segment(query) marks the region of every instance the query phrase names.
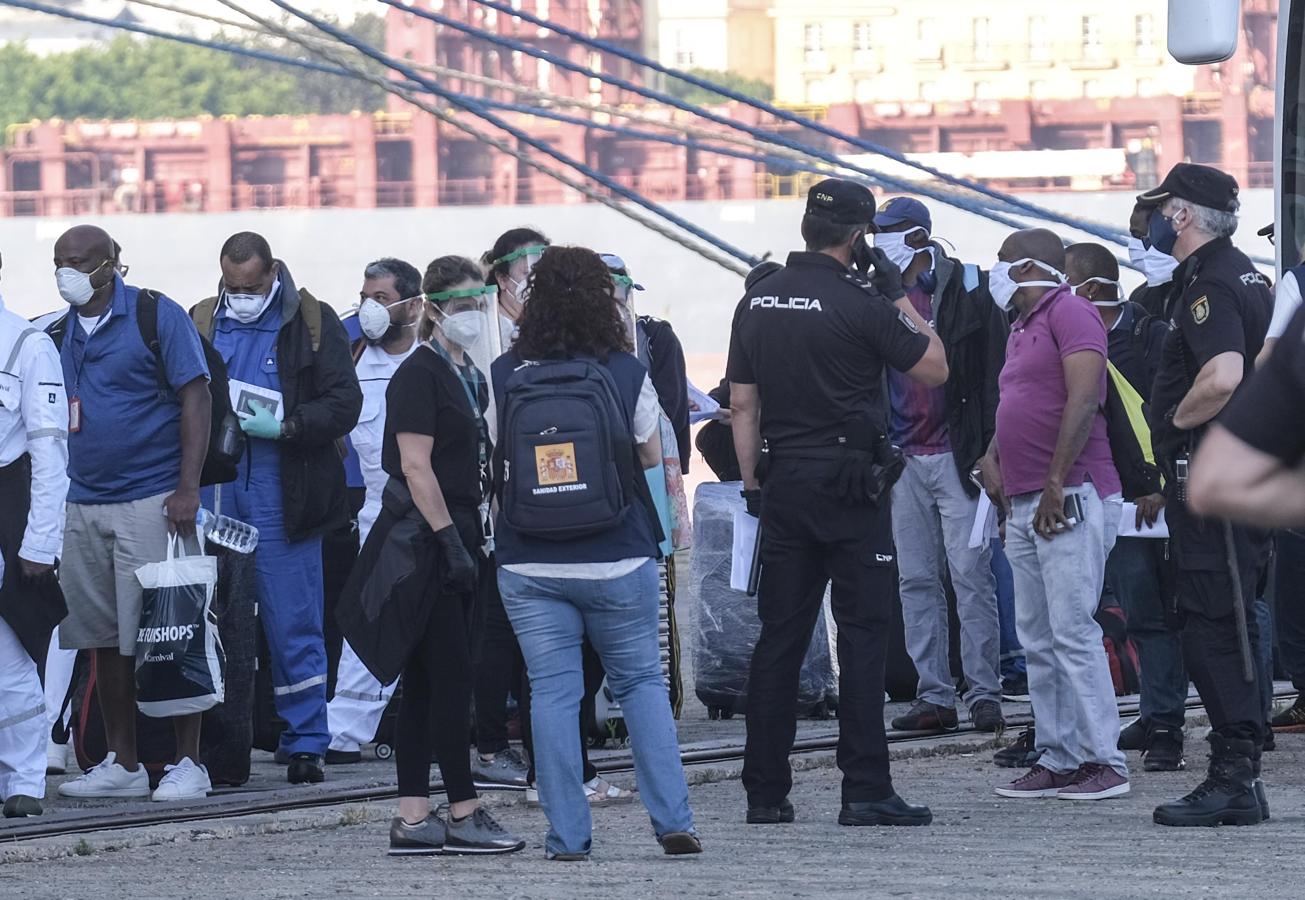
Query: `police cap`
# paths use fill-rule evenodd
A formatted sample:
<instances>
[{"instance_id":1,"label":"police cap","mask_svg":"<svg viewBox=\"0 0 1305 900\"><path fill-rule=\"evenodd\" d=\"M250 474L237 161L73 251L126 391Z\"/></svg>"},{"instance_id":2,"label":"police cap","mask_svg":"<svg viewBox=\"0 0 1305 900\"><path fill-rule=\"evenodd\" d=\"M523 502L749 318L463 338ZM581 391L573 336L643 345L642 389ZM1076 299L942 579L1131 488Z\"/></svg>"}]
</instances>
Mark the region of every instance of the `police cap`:
<instances>
[{"instance_id":1,"label":"police cap","mask_svg":"<svg viewBox=\"0 0 1305 900\"><path fill-rule=\"evenodd\" d=\"M1171 198L1181 199L1200 206L1220 211L1233 212L1238 211L1238 184L1233 177L1213 167L1189 163L1179 163L1173 167L1159 186L1138 196L1138 202L1159 204Z\"/></svg>"},{"instance_id":2,"label":"police cap","mask_svg":"<svg viewBox=\"0 0 1305 900\"><path fill-rule=\"evenodd\" d=\"M876 207L874 198L869 189L860 184L842 179L826 179L811 188L808 194L805 214L823 219L838 225L871 225L875 217Z\"/></svg>"}]
</instances>

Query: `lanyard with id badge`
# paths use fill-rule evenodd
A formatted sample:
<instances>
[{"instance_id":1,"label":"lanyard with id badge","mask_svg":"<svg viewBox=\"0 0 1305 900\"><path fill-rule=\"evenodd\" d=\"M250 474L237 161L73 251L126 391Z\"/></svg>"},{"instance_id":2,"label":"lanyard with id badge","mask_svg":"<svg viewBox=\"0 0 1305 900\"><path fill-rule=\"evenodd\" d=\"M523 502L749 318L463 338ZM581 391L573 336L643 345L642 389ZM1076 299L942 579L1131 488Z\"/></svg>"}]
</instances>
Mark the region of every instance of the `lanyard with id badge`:
<instances>
[{"instance_id":1,"label":"lanyard with id badge","mask_svg":"<svg viewBox=\"0 0 1305 900\"><path fill-rule=\"evenodd\" d=\"M68 430L70 434L77 434L82 428L82 403L79 393L80 383L84 368L90 340L94 333L97 333L112 309L111 303L88 330L83 327L87 337L82 343L80 358L77 353L77 343L74 338L71 350L74 357L74 376L71 394L68 400L69 423ZM68 328L73 328L79 318L74 309L67 314L73 321L69 321Z\"/></svg>"},{"instance_id":2,"label":"lanyard with id badge","mask_svg":"<svg viewBox=\"0 0 1305 900\"><path fill-rule=\"evenodd\" d=\"M483 379L473 363L466 367L471 373L471 384L464 372L464 367L458 365L446 350L435 341L429 340L425 344L446 363L457 377L467 398L477 425L478 470L480 481L480 492L482 499L478 507L481 533L481 553L487 557L493 554L495 547L493 523L488 496L490 480L488 427L478 399L478 392Z\"/></svg>"}]
</instances>

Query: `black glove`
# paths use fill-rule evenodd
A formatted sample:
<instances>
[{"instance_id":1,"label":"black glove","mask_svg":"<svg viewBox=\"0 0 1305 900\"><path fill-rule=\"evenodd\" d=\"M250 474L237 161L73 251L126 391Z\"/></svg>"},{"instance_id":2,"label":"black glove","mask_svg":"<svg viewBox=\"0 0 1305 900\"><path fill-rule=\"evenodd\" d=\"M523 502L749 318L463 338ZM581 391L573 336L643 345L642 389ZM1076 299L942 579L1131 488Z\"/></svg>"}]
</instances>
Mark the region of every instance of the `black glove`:
<instances>
[{"instance_id":1,"label":"black glove","mask_svg":"<svg viewBox=\"0 0 1305 900\"><path fill-rule=\"evenodd\" d=\"M745 490L740 492L746 504L747 513L755 518L760 518L762 502L762 491L759 489Z\"/></svg>"},{"instance_id":2,"label":"black glove","mask_svg":"<svg viewBox=\"0 0 1305 900\"><path fill-rule=\"evenodd\" d=\"M907 296L903 285L901 269L891 262L883 250L866 244L866 249L873 267L873 272L868 274L871 282L876 289L892 302Z\"/></svg>"},{"instance_id":3,"label":"black glove","mask_svg":"<svg viewBox=\"0 0 1305 900\"><path fill-rule=\"evenodd\" d=\"M853 245L851 265L852 269L869 278L874 265L874 257L871 251L871 245L867 239L862 238Z\"/></svg>"},{"instance_id":4,"label":"black glove","mask_svg":"<svg viewBox=\"0 0 1305 900\"><path fill-rule=\"evenodd\" d=\"M462 594L469 593L475 588L477 571L475 562L465 547L455 526L450 525L433 533L440 553L442 565L441 580L442 585L452 592Z\"/></svg>"}]
</instances>

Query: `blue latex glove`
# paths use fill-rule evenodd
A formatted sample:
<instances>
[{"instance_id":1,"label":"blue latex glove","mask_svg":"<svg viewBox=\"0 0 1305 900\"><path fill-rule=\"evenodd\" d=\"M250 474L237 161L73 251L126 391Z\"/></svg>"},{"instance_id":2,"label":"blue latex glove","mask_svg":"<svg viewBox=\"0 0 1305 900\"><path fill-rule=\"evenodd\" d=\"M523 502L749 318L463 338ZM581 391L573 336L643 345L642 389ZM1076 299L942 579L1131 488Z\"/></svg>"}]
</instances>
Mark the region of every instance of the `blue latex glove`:
<instances>
[{"instance_id":1,"label":"blue latex glove","mask_svg":"<svg viewBox=\"0 0 1305 900\"><path fill-rule=\"evenodd\" d=\"M281 435L281 424L269 409L257 401L251 400L249 404L252 413L242 414L240 424L241 430L251 437L269 440L278 440Z\"/></svg>"}]
</instances>

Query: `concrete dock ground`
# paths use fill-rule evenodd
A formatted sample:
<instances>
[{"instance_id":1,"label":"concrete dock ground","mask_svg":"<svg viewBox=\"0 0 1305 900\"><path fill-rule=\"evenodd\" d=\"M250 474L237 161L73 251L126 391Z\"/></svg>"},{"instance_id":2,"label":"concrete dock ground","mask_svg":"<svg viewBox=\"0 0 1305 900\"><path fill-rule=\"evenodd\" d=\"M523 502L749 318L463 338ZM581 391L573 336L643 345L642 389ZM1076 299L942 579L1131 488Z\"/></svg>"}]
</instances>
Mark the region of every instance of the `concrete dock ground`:
<instances>
[{"instance_id":1,"label":"concrete dock ground","mask_svg":"<svg viewBox=\"0 0 1305 900\"><path fill-rule=\"evenodd\" d=\"M512 795L491 796L499 820L529 840L526 851L508 857L395 859L385 857L391 802L335 806L289 813L39 840L0 849L0 898L246 898L453 896L508 898L636 897L1005 897L1106 898L1212 896L1238 898L1302 897L1305 888L1305 735L1283 735L1264 766L1274 818L1267 824L1250 828L1168 829L1151 824L1152 807L1184 793L1199 781L1203 770L1202 728L1190 728L1188 772L1146 773L1132 754L1133 792L1124 798L1092 803L1004 800L992 794L992 786L1013 773L990 764L990 749L964 740L917 745L895 751L894 780L904 798L932 806L936 822L929 828L851 828L838 826L839 779L830 754L801 756L793 796L799 819L791 826L743 825L744 802L735 764L691 768L691 797L706 853L698 857L668 858L659 853L641 805L596 809L592 860L585 863L551 863L543 858L544 816Z\"/></svg>"}]
</instances>

